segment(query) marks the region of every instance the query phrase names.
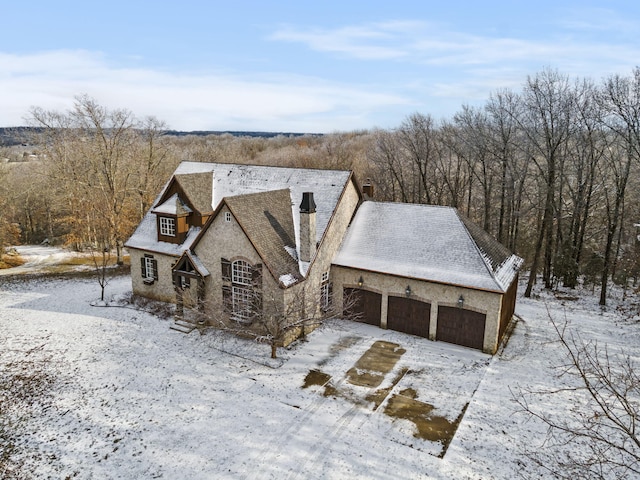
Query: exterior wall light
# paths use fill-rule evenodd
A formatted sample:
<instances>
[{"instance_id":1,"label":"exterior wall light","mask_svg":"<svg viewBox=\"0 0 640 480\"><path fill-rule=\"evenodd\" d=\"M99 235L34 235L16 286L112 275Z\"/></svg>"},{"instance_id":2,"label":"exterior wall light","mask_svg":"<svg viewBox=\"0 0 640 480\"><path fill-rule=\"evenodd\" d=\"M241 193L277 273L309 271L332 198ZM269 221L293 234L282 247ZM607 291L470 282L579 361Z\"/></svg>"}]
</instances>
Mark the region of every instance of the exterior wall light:
<instances>
[{"instance_id":1,"label":"exterior wall light","mask_svg":"<svg viewBox=\"0 0 640 480\"><path fill-rule=\"evenodd\" d=\"M407 297L410 297L412 292L410 285L407 285L406 290L405 288L405 293Z\"/></svg>"},{"instance_id":2,"label":"exterior wall light","mask_svg":"<svg viewBox=\"0 0 640 480\"><path fill-rule=\"evenodd\" d=\"M457 304L459 308L463 308L464 304L464 299L463 295L460 295L458 299Z\"/></svg>"},{"instance_id":3,"label":"exterior wall light","mask_svg":"<svg viewBox=\"0 0 640 480\"><path fill-rule=\"evenodd\" d=\"M364 282L363 278L361 275L360 278L358 280L358 287L362 287L362 286Z\"/></svg>"}]
</instances>

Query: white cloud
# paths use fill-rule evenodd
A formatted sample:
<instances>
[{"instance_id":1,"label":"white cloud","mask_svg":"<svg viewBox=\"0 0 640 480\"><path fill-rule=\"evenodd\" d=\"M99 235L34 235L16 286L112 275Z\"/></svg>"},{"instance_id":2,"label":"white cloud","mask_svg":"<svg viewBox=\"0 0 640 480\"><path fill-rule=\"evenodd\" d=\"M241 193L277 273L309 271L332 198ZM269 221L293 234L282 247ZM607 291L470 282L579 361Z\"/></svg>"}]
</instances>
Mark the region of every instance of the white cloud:
<instances>
[{"instance_id":1,"label":"white cloud","mask_svg":"<svg viewBox=\"0 0 640 480\"><path fill-rule=\"evenodd\" d=\"M346 26L333 29L308 29L289 27L280 29L269 38L273 40L304 43L314 51L337 53L361 60L377 61L394 60L417 65L429 65L460 70L470 66L498 66L519 64L523 67L524 75L534 73L540 66L553 64L561 68L566 65L577 70L564 72L573 75L581 75L590 70L606 74L611 73L623 66L629 71L640 54L640 48L637 43L619 43L610 36L584 38L566 30L541 30L540 35L534 39L502 36L475 35L448 29L441 25L417 21L393 22ZM606 15L609 28L622 25L620 18ZM587 18L591 18L603 12L596 10Z\"/></svg>"},{"instance_id":2,"label":"white cloud","mask_svg":"<svg viewBox=\"0 0 640 480\"><path fill-rule=\"evenodd\" d=\"M346 130L369 127L371 122L357 125L340 124L338 119L349 122L367 112L409 103L399 95L368 91L363 88L290 75L275 76L172 73L140 68L125 68L111 66L102 55L84 51L54 51L31 55L0 54L0 91L11 93L0 98L0 126L22 125L31 105L47 109L64 110L71 106L75 95L86 93L108 108L127 108L139 116L153 115L166 121L174 129L196 130L223 129L286 131L330 131L338 129Z\"/></svg>"},{"instance_id":3,"label":"white cloud","mask_svg":"<svg viewBox=\"0 0 640 480\"><path fill-rule=\"evenodd\" d=\"M304 30L287 27L282 28L269 37L272 40L306 43L312 50L341 53L355 58L371 60L385 60L402 58L410 54L411 50L406 43L411 40L411 32L424 28L425 23L408 21L396 21L368 25L348 26L336 29L318 29Z\"/></svg>"}]
</instances>

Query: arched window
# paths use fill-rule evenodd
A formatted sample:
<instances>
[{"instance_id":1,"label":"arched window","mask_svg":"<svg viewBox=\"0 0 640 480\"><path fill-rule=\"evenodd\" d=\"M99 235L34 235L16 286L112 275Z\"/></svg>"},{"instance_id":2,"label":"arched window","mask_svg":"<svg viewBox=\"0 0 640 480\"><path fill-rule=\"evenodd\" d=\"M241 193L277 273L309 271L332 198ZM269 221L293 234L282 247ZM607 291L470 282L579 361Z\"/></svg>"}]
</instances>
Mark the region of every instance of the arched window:
<instances>
[{"instance_id":1,"label":"arched window","mask_svg":"<svg viewBox=\"0 0 640 480\"><path fill-rule=\"evenodd\" d=\"M232 263L232 283L242 285L252 285L252 268L250 264L242 260L237 260Z\"/></svg>"},{"instance_id":2,"label":"arched window","mask_svg":"<svg viewBox=\"0 0 640 480\"><path fill-rule=\"evenodd\" d=\"M223 298L227 311L231 314L231 318L235 321L243 323L251 323L254 316L262 311L261 301L261 285L262 281L261 274L261 264L253 265L243 260L236 260L232 262L222 259Z\"/></svg>"}]
</instances>

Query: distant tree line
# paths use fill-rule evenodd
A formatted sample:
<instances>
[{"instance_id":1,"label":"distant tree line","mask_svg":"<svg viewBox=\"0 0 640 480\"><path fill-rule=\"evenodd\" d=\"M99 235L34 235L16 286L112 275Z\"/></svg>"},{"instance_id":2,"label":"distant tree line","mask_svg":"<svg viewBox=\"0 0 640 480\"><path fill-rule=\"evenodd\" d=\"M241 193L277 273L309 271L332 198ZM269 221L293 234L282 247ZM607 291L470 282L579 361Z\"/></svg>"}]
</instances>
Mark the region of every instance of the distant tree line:
<instances>
[{"instance_id":1,"label":"distant tree line","mask_svg":"<svg viewBox=\"0 0 640 480\"><path fill-rule=\"evenodd\" d=\"M178 135L156 118L137 119L129 110L108 110L86 96L78 96L72 110L61 112L33 108L29 115L34 135L28 142L37 160L0 165L0 225L10 226L0 238L0 246L18 242L33 243L48 239L80 248L101 244L120 249L180 160L271 165L354 170L358 181L372 180L377 200L449 205L457 208L526 260L530 274L525 294L529 295L538 277L547 288L574 287L580 282L600 287L600 302L605 305L609 280L625 285L636 283L640 268L635 224L640 224L640 68L627 75L613 75L597 83L589 79L573 79L549 68L529 77L519 91L504 89L492 93L483 107L464 106L450 119L438 121L426 113L412 113L395 129L343 132L321 135L278 134L273 136L231 133ZM0 158L9 156L9 147L0 149Z\"/></svg>"}]
</instances>

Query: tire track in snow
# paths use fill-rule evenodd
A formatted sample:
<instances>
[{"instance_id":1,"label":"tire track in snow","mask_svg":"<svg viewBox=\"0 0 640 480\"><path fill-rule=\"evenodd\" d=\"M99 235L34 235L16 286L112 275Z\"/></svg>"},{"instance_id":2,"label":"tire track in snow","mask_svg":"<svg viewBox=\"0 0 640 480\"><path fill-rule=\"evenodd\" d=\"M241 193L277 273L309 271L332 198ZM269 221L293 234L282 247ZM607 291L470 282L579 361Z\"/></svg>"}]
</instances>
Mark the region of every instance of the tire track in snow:
<instances>
[{"instance_id":1,"label":"tire track in snow","mask_svg":"<svg viewBox=\"0 0 640 480\"><path fill-rule=\"evenodd\" d=\"M321 460L325 458L331 447L342 435L344 431L353 421L356 417L361 416L361 420L355 424L355 429L359 430L370 417L371 415L375 415L381 406L400 388L399 384L409 370L407 369L394 383L385 396L372 411L360 408L365 404L359 399L352 399L355 404L335 422L331 428L329 433L323 436L324 438L313 452L309 451L301 463L297 471L289 473L288 479L303 478L307 478L306 472L318 465ZM376 391L377 387L371 387L362 398L367 398Z\"/></svg>"},{"instance_id":2,"label":"tire track in snow","mask_svg":"<svg viewBox=\"0 0 640 480\"><path fill-rule=\"evenodd\" d=\"M308 451L303 460L296 464L300 465L296 471L291 472L287 478L291 479L300 478L308 478L307 472L319 463L319 460L325 457L332 444L342 435L342 433L358 415L360 409L358 405L354 405L346 412L332 425L328 434L323 435L323 439L312 452ZM358 426L357 429L364 423L364 419Z\"/></svg>"},{"instance_id":3,"label":"tire track in snow","mask_svg":"<svg viewBox=\"0 0 640 480\"><path fill-rule=\"evenodd\" d=\"M328 402L331 397L327 397L320 395L313 400L308 408L306 408L300 416L292 420L282 432L275 436L276 441L271 442L251 456L246 463L248 465L267 465L272 462L272 459L277 457L279 453L286 451L286 447L294 440L295 436L299 434L302 429L309 426L309 420ZM274 478L265 470L247 472L240 478L247 479L251 479ZM336 389L343 384L347 377L346 373L336 382L331 384ZM330 378L321 388L325 387L332 382Z\"/></svg>"}]
</instances>

